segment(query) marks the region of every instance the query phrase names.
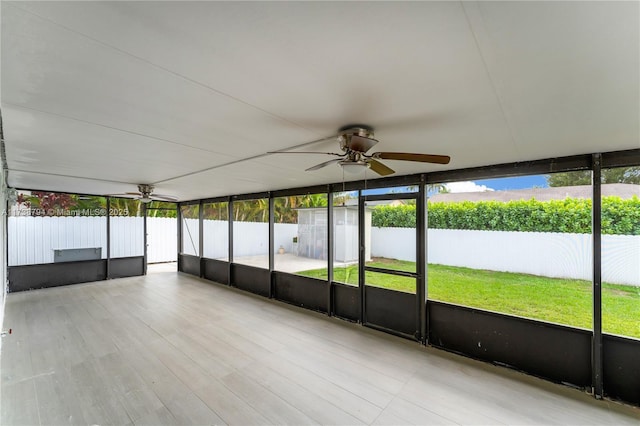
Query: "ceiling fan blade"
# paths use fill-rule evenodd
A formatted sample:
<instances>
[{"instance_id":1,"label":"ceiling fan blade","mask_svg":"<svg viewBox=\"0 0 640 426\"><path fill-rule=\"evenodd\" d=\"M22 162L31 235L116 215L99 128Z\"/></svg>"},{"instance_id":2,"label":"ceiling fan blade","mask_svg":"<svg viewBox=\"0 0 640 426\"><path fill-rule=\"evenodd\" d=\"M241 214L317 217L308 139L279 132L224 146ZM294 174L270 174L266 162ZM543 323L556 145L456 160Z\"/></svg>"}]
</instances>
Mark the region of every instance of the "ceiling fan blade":
<instances>
[{"instance_id":1,"label":"ceiling fan blade","mask_svg":"<svg viewBox=\"0 0 640 426\"><path fill-rule=\"evenodd\" d=\"M119 193L107 194L104 196L113 197L125 197L129 198L131 196L141 196L141 194L139 193L125 192L127 193Z\"/></svg>"},{"instance_id":2,"label":"ceiling fan blade","mask_svg":"<svg viewBox=\"0 0 640 426\"><path fill-rule=\"evenodd\" d=\"M386 159L406 161L410 161L430 163L441 164L448 164L450 161L450 157L442 155L421 154L415 153L389 152L377 152L371 155L373 158Z\"/></svg>"},{"instance_id":3,"label":"ceiling fan blade","mask_svg":"<svg viewBox=\"0 0 640 426\"><path fill-rule=\"evenodd\" d=\"M270 151L272 152L267 152L267 154L321 154L338 156L342 157L345 154L341 154L329 152L321 152L301 151Z\"/></svg>"},{"instance_id":4,"label":"ceiling fan blade","mask_svg":"<svg viewBox=\"0 0 640 426\"><path fill-rule=\"evenodd\" d=\"M338 163L336 162L342 161L342 158L337 158L339 159L333 159L319 164L309 168L304 171L312 171L320 169L325 167L331 164Z\"/></svg>"},{"instance_id":5,"label":"ceiling fan blade","mask_svg":"<svg viewBox=\"0 0 640 426\"><path fill-rule=\"evenodd\" d=\"M370 159L368 162L370 169L382 176L386 176L395 173L395 171L382 163L374 159Z\"/></svg>"},{"instance_id":6,"label":"ceiling fan blade","mask_svg":"<svg viewBox=\"0 0 640 426\"><path fill-rule=\"evenodd\" d=\"M152 194L149 196L153 199L157 199L161 200L170 201L174 202L177 201L177 197L168 195L160 194Z\"/></svg>"}]
</instances>

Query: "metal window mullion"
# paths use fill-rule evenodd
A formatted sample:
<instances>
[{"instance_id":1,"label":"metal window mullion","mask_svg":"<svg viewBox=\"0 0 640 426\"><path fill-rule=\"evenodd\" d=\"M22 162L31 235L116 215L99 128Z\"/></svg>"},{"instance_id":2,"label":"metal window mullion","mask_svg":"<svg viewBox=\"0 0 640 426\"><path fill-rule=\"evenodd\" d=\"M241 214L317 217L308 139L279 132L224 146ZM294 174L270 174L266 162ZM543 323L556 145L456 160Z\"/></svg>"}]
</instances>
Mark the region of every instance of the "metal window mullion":
<instances>
[{"instance_id":1,"label":"metal window mullion","mask_svg":"<svg viewBox=\"0 0 640 426\"><path fill-rule=\"evenodd\" d=\"M269 278L270 282L269 291L269 298L275 298L275 250L274 246L275 238L274 231L275 233L275 200L270 193L269 195L268 214L269 219L268 236L269 258Z\"/></svg>"},{"instance_id":2,"label":"metal window mullion","mask_svg":"<svg viewBox=\"0 0 640 426\"><path fill-rule=\"evenodd\" d=\"M593 394L598 399L603 398L603 358L602 335L602 293L601 270L601 158L601 154L592 154L592 231L593 275L592 279L593 301L593 328L592 351L592 376Z\"/></svg>"},{"instance_id":3,"label":"metal window mullion","mask_svg":"<svg viewBox=\"0 0 640 426\"><path fill-rule=\"evenodd\" d=\"M416 234L417 242L416 253L418 278L417 279L417 322L418 340L426 345L428 338L427 317L427 297L428 293L427 282L427 271L428 267L427 262L427 208L426 185L426 177L422 175L419 189L416 209L417 229Z\"/></svg>"},{"instance_id":4,"label":"metal window mullion","mask_svg":"<svg viewBox=\"0 0 640 426\"><path fill-rule=\"evenodd\" d=\"M182 210L181 205L177 205L177 218L178 224L177 228L178 232L178 254L179 254L183 253L182 232ZM146 217L146 209L144 205L141 207L143 208L142 212L144 217Z\"/></svg>"},{"instance_id":5,"label":"metal window mullion","mask_svg":"<svg viewBox=\"0 0 640 426\"><path fill-rule=\"evenodd\" d=\"M369 195L363 196L365 202L370 201L382 201L405 200L412 200L417 198L418 194L415 192L410 192L408 193L393 193L373 195Z\"/></svg>"},{"instance_id":6,"label":"metal window mullion","mask_svg":"<svg viewBox=\"0 0 640 426\"><path fill-rule=\"evenodd\" d=\"M228 282L227 284L231 286L233 282L232 271L233 273L232 263L233 265L233 239L234 235L233 230L233 204L234 202L232 197L229 197L228 200L228 253Z\"/></svg>"},{"instance_id":7,"label":"metal window mullion","mask_svg":"<svg viewBox=\"0 0 640 426\"><path fill-rule=\"evenodd\" d=\"M358 271L359 269L358 279L360 302L360 321L363 325L366 319L365 306L365 269L364 265L365 261L365 202L360 189L358 192L358 232L359 252Z\"/></svg>"},{"instance_id":8,"label":"metal window mullion","mask_svg":"<svg viewBox=\"0 0 640 426\"><path fill-rule=\"evenodd\" d=\"M204 201L200 200L198 205L199 209L199 213L198 218L199 222L199 241L198 252L200 269L199 276L202 277L204 276L204 264L203 260L204 256L203 257L204 241L204 221L203 202Z\"/></svg>"},{"instance_id":9,"label":"metal window mullion","mask_svg":"<svg viewBox=\"0 0 640 426\"><path fill-rule=\"evenodd\" d=\"M111 237L110 239L111 233L111 224L110 217L111 219L110 210L110 197L106 196L106 218L107 216L106 225L106 249L107 253L106 264L106 279L110 279L111 273Z\"/></svg>"},{"instance_id":10,"label":"metal window mullion","mask_svg":"<svg viewBox=\"0 0 640 426\"><path fill-rule=\"evenodd\" d=\"M333 316L333 290L334 272L333 267L334 249L333 245L334 237L334 224L333 193L328 185L327 187L327 275L328 287L327 312L329 316Z\"/></svg>"},{"instance_id":11,"label":"metal window mullion","mask_svg":"<svg viewBox=\"0 0 640 426\"><path fill-rule=\"evenodd\" d=\"M397 270L367 266L365 264L364 269L365 271L385 274L405 277L418 279L419 275L417 272L413 272Z\"/></svg>"},{"instance_id":12,"label":"metal window mullion","mask_svg":"<svg viewBox=\"0 0 640 426\"><path fill-rule=\"evenodd\" d=\"M147 275L148 264L147 229L147 204L143 202L142 206L143 222L143 249L144 247L143 254L143 275ZM179 239L181 242L181 237L180 226L178 226ZM179 257L179 252L178 255Z\"/></svg>"}]
</instances>

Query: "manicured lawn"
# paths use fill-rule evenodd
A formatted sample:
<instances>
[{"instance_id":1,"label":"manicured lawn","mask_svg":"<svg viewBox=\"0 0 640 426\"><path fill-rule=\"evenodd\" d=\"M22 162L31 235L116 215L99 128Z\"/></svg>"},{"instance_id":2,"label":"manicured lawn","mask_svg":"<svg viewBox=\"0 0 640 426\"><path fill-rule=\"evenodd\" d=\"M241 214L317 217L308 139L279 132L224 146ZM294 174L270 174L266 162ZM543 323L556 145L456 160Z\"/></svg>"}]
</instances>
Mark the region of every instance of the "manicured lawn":
<instances>
[{"instance_id":1,"label":"manicured lawn","mask_svg":"<svg viewBox=\"0 0 640 426\"><path fill-rule=\"evenodd\" d=\"M587 281L551 278L522 274L490 271L430 264L428 278L428 291L430 299L531 318L589 329L592 329L592 300L591 283ZM611 333L640 338L640 287L608 284L604 283L602 292L603 304L603 331ZM391 275L367 272L367 284L407 292L415 293L415 279ZM376 258L367 266L415 272L415 263L410 262ZM344 268L334 268L334 280L357 285L358 279L357 264ZM299 274L323 279L328 278L326 269L299 272Z\"/></svg>"}]
</instances>

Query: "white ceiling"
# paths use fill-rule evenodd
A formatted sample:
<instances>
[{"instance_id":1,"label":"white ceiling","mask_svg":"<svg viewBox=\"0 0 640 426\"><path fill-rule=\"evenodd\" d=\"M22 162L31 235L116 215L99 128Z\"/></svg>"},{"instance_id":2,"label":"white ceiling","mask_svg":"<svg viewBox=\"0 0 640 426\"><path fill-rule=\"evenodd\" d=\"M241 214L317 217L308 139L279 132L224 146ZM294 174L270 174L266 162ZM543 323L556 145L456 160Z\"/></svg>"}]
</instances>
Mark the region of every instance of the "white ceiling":
<instances>
[{"instance_id":1,"label":"white ceiling","mask_svg":"<svg viewBox=\"0 0 640 426\"><path fill-rule=\"evenodd\" d=\"M104 194L136 190L136 183L154 183L159 193L173 194L183 200L339 182L344 178L338 165L307 173L304 169L330 158L317 155L260 155L328 137L348 123L372 125L380 142L374 150L419 152L452 155L449 166L384 161L401 175L640 147L640 3L636 2L290 2L1 2L2 22L2 119L9 172L8 181L12 187ZM338 152L337 142L323 142L304 149Z\"/></svg>"}]
</instances>

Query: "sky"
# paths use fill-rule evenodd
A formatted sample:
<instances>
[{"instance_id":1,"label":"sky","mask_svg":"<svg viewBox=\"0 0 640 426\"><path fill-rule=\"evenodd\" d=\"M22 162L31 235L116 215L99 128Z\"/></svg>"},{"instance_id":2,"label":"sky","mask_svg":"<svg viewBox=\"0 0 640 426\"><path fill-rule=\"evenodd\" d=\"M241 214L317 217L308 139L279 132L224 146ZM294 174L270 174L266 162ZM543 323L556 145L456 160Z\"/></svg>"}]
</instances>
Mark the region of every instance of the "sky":
<instances>
[{"instance_id":1,"label":"sky","mask_svg":"<svg viewBox=\"0 0 640 426\"><path fill-rule=\"evenodd\" d=\"M445 185L449 192L453 193L472 192L495 191L521 189L525 189L537 187L544 188L548 187L545 176L543 175L528 176L508 178L503 178L469 181L464 181L449 183ZM383 194L390 191L387 189L373 189L364 191L367 194ZM392 192L406 192L401 188L397 188Z\"/></svg>"},{"instance_id":2,"label":"sky","mask_svg":"<svg viewBox=\"0 0 640 426\"><path fill-rule=\"evenodd\" d=\"M478 192L496 190L496 191L503 190L524 189L536 187L540 187L544 188L548 186L544 175L536 175L534 176L528 176L509 178L504 178L480 180L473 181L457 182L446 184L447 189L452 193L459 192Z\"/></svg>"}]
</instances>

